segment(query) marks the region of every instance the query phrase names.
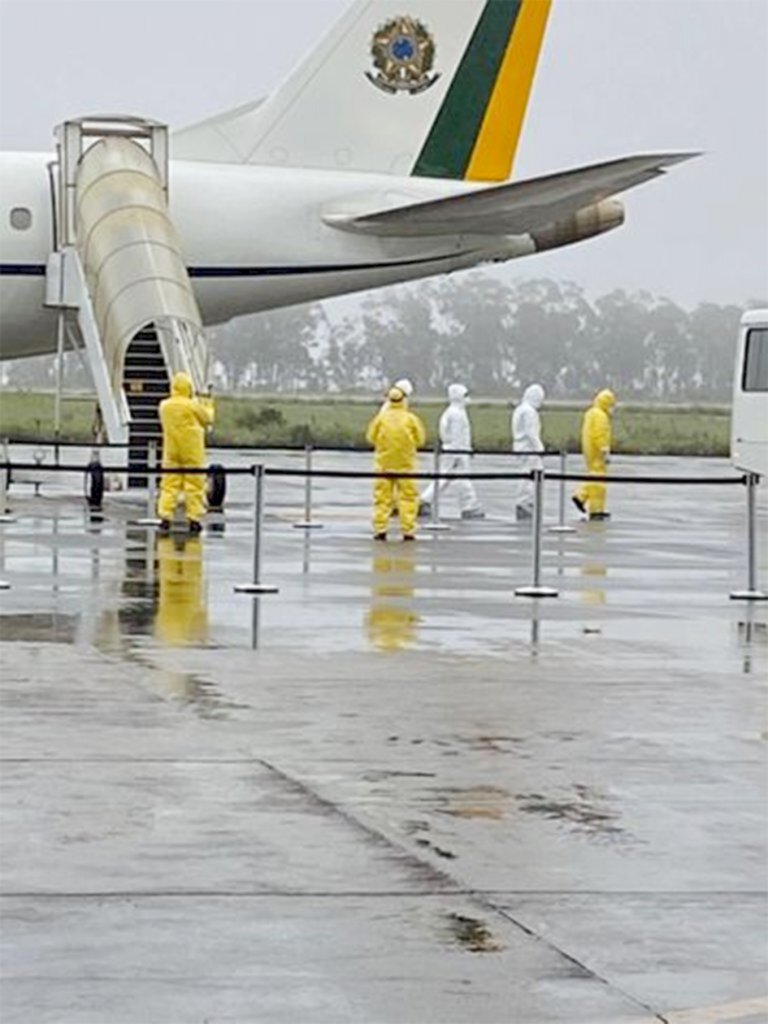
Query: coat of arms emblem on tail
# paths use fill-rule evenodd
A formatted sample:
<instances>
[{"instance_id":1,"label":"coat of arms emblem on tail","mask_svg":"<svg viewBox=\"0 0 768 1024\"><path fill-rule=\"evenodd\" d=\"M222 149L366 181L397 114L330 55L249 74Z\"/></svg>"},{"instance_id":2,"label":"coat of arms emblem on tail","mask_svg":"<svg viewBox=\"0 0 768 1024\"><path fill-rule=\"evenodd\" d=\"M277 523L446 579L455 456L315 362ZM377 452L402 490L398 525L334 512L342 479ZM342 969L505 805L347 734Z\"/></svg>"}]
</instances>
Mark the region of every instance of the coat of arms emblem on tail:
<instances>
[{"instance_id":1,"label":"coat of arms emblem on tail","mask_svg":"<svg viewBox=\"0 0 768 1024\"><path fill-rule=\"evenodd\" d=\"M371 44L371 54L377 73L366 72L366 76L375 86L388 93L406 92L410 94L417 94L429 88L440 77L439 73L431 73L436 51L434 40L422 22L407 15L389 20L375 32Z\"/></svg>"}]
</instances>

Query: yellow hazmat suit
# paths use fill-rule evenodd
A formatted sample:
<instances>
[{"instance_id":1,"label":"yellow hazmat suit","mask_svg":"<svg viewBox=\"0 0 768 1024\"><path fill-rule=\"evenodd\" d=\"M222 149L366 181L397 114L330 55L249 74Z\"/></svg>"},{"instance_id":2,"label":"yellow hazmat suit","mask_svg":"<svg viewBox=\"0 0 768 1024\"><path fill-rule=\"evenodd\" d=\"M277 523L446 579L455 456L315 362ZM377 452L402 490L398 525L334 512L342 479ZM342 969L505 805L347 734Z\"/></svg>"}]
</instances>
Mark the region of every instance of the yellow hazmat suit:
<instances>
[{"instance_id":1,"label":"yellow hazmat suit","mask_svg":"<svg viewBox=\"0 0 768 1024\"><path fill-rule=\"evenodd\" d=\"M406 408L403 390L393 386L388 395L388 404L370 421L366 435L367 439L375 448L374 470L382 472L414 472L417 468L417 449L425 444L426 432L421 419ZM410 479L377 479L374 484L374 508L373 523L375 536L384 540L392 509L397 505L403 536L412 538L415 533L419 499L417 483Z\"/></svg>"},{"instance_id":2,"label":"yellow hazmat suit","mask_svg":"<svg viewBox=\"0 0 768 1024\"><path fill-rule=\"evenodd\" d=\"M160 403L159 412L163 431L162 452L162 467L168 469L203 468L205 464L205 429L214 422L214 408L212 398L194 397L191 377L186 372L177 372L172 379L171 396ZM162 476L158 512L161 520L170 521L173 517L177 502L183 493L186 500L186 515L189 521L199 524L206 511L205 494L206 478L204 474L186 475L169 473Z\"/></svg>"},{"instance_id":3,"label":"yellow hazmat suit","mask_svg":"<svg viewBox=\"0 0 768 1024\"><path fill-rule=\"evenodd\" d=\"M613 391L606 389L599 392L583 417L581 438L582 452L588 473L599 476L605 475L607 470L607 459L610 453L612 437L611 414L616 401ZM587 511L591 515L601 515L605 513L606 485L602 482L586 482L574 493L574 501L580 509Z\"/></svg>"}]
</instances>

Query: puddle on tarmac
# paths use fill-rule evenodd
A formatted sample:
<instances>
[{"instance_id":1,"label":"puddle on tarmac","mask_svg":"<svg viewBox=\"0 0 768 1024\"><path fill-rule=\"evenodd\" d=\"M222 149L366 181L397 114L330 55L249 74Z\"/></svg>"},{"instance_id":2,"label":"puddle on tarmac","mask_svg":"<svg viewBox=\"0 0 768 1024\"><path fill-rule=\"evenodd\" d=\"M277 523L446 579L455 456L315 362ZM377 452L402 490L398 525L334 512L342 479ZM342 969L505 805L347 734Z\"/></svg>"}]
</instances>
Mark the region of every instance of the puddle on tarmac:
<instances>
[{"instance_id":1,"label":"puddle on tarmac","mask_svg":"<svg viewBox=\"0 0 768 1024\"><path fill-rule=\"evenodd\" d=\"M61 643L74 644L77 633L79 616L53 612L51 613L22 613L0 616L0 640L7 642L47 643Z\"/></svg>"},{"instance_id":2,"label":"puddle on tarmac","mask_svg":"<svg viewBox=\"0 0 768 1024\"><path fill-rule=\"evenodd\" d=\"M565 824L574 832L597 841L638 842L624 828L617 824L620 818L620 813L611 807L607 797L584 785L575 784L573 788L575 795L572 799L560 799L537 793L518 794L514 797L520 809L526 813L536 815Z\"/></svg>"},{"instance_id":3,"label":"puddle on tarmac","mask_svg":"<svg viewBox=\"0 0 768 1024\"><path fill-rule=\"evenodd\" d=\"M527 756L521 754L519 748L526 743L525 737L502 735L479 735L477 736L457 736L455 741L471 750L486 753L514 753L520 756Z\"/></svg>"},{"instance_id":4,"label":"puddle on tarmac","mask_svg":"<svg viewBox=\"0 0 768 1024\"><path fill-rule=\"evenodd\" d=\"M443 859L450 859L452 860L457 858L457 854L443 847L441 847L424 837L419 837L415 839L415 844L426 849L427 849Z\"/></svg>"},{"instance_id":5,"label":"puddle on tarmac","mask_svg":"<svg viewBox=\"0 0 768 1024\"><path fill-rule=\"evenodd\" d=\"M503 788L490 785L479 785L462 788L433 788L438 800L437 812L456 818L469 819L481 819L499 821L504 818L508 807L510 795L509 791Z\"/></svg>"},{"instance_id":6,"label":"puddle on tarmac","mask_svg":"<svg viewBox=\"0 0 768 1024\"><path fill-rule=\"evenodd\" d=\"M479 919L456 913L449 913L447 917L449 934L454 942L462 948L472 953L495 953L504 950L504 945L494 937L486 923Z\"/></svg>"},{"instance_id":7,"label":"puddle on tarmac","mask_svg":"<svg viewBox=\"0 0 768 1024\"><path fill-rule=\"evenodd\" d=\"M155 663L153 653L167 648L155 646L149 638L143 644L140 638L146 638L146 631L137 629L135 637L122 629L110 637L102 637L95 644L102 653L119 657L140 666L147 674L147 683L152 692L167 701L188 706L201 718L220 719L229 717L230 712L247 708L247 704L231 701L224 698L215 683L196 674Z\"/></svg>"}]
</instances>

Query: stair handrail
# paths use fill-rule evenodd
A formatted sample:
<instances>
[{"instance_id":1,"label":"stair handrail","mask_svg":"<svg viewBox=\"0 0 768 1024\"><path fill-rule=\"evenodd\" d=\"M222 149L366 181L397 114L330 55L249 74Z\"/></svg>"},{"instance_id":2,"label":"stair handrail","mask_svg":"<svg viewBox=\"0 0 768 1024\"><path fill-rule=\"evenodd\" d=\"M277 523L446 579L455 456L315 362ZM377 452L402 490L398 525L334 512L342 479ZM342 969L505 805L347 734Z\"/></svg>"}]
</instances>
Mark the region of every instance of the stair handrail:
<instances>
[{"instance_id":1,"label":"stair handrail","mask_svg":"<svg viewBox=\"0 0 768 1024\"><path fill-rule=\"evenodd\" d=\"M174 317L158 319L155 323L159 344L170 376L179 371L185 371L191 376L195 391L199 393L207 389L209 377L209 355L204 331L196 324Z\"/></svg>"},{"instance_id":2,"label":"stair handrail","mask_svg":"<svg viewBox=\"0 0 768 1024\"><path fill-rule=\"evenodd\" d=\"M84 269L77 249L73 246L67 246L61 252L63 263L62 277L64 281L63 304L77 310L78 325L88 357L88 362L96 390L103 422L110 442L119 444L128 442L129 425L132 418L126 396L122 387L115 387L106 360ZM52 253L51 261L57 255Z\"/></svg>"}]
</instances>

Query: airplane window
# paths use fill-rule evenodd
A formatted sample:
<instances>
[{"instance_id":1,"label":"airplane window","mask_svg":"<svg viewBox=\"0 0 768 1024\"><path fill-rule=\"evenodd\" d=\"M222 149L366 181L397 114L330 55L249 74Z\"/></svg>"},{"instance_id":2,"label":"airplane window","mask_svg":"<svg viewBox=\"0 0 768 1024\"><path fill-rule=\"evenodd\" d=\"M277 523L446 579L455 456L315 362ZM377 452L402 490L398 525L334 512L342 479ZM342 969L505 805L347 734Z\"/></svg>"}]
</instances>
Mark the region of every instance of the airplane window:
<instances>
[{"instance_id":1,"label":"airplane window","mask_svg":"<svg viewBox=\"0 0 768 1024\"><path fill-rule=\"evenodd\" d=\"M32 223L32 215L30 209L23 207L17 207L10 210L10 223L12 227L18 230L26 230L30 228Z\"/></svg>"},{"instance_id":2,"label":"airplane window","mask_svg":"<svg viewBox=\"0 0 768 1024\"><path fill-rule=\"evenodd\" d=\"M762 328L749 329L746 341L742 387L742 391L768 391L768 328Z\"/></svg>"}]
</instances>

